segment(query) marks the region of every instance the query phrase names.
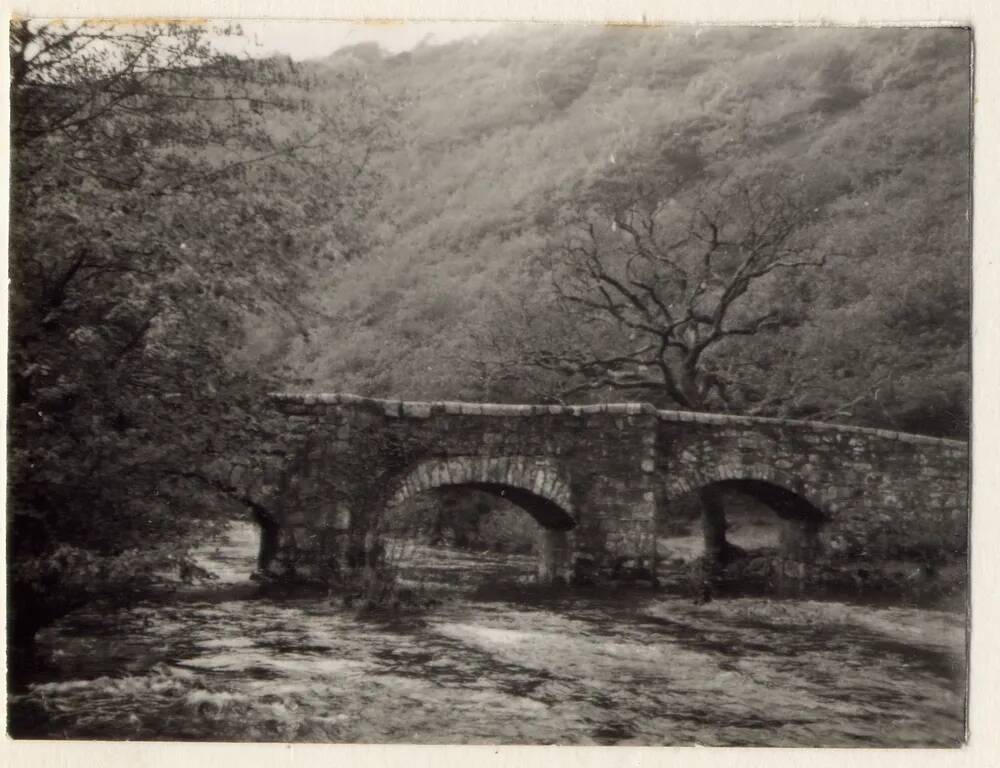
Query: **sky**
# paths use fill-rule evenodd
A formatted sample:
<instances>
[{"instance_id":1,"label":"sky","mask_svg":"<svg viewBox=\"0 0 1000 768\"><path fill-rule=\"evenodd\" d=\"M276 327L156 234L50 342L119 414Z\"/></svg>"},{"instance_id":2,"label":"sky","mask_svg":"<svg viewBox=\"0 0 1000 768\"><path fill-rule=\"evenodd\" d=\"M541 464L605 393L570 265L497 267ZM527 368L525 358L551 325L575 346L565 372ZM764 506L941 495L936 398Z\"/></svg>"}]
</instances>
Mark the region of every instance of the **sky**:
<instances>
[{"instance_id":1,"label":"sky","mask_svg":"<svg viewBox=\"0 0 1000 768\"><path fill-rule=\"evenodd\" d=\"M490 22L368 22L314 21L240 21L245 38L219 38L216 46L229 53L246 53L255 57L282 53L298 61L324 57L339 48L366 42L376 42L393 54L414 48L423 41L440 44L464 38L478 38L504 25Z\"/></svg>"}]
</instances>

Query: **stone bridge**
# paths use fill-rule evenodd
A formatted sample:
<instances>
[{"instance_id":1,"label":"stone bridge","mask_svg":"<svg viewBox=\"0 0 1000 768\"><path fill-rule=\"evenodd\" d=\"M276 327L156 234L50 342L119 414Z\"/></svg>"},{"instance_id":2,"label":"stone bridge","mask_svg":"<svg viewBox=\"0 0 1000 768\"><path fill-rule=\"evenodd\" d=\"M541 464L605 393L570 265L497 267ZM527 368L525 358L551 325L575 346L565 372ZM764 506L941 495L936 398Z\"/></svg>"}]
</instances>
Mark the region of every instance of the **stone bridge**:
<instances>
[{"instance_id":1,"label":"stone bridge","mask_svg":"<svg viewBox=\"0 0 1000 768\"><path fill-rule=\"evenodd\" d=\"M383 522L386 510L431 489L451 486L477 490L503 497L530 514L541 525L539 574L543 579L568 578L579 568L635 558L656 570L656 524L669 519L679 497L698 491L706 510L706 541L724 547L725 520L713 501L719 491L737 490L769 505L784 522L783 542L804 562L819 555L857 559L898 557L933 546L964 553L968 534L969 446L963 442L882 430L810 422L658 410L644 403L573 406L511 405L381 400L342 394L276 394L272 396L290 440L261 545L261 568L274 574L310 578L325 565L350 557Z\"/></svg>"}]
</instances>

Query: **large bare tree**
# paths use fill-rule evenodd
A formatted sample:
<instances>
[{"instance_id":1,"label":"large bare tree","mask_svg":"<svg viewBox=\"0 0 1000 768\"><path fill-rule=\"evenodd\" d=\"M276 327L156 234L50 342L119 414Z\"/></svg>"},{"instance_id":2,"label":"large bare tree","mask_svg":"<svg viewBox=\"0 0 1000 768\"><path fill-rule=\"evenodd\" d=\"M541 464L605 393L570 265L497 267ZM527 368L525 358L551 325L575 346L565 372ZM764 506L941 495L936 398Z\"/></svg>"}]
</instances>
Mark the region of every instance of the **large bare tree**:
<instances>
[{"instance_id":1,"label":"large bare tree","mask_svg":"<svg viewBox=\"0 0 1000 768\"><path fill-rule=\"evenodd\" d=\"M566 398L593 389L639 390L658 401L689 409L731 410L745 406L745 394L733 394L741 373L721 353L743 339L771 333L798 321L799 314L793 293L796 275L825 266L827 254L818 249L810 232L815 210L797 202L777 184L727 181L702 187L695 195L637 196L617 206L593 206L573 214L563 235L554 241L546 255L559 312L571 319L569 334L533 335L522 350L527 364L556 374L564 383L560 395Z\"/></svg>"}]
</instances>

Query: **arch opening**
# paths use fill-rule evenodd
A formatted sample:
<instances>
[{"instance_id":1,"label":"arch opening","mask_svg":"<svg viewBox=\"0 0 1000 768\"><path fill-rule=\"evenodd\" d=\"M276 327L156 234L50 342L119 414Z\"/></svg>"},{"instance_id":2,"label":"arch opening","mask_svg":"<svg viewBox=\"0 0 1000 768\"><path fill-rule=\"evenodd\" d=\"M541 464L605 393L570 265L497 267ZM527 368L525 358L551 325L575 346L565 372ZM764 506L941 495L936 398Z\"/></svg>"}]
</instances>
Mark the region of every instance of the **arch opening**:
<instances>
[{"instance_id":1,"label":"arch opening","mask_svg":"<svg viewBox=\"0 0 1000 768\"><path fill-rule=\"evenodd\" d=\"M232 585L247 584L274 556L278 547L278 525L269 518L257 515L234 514L206 536L191 551L195 567L208 572L216 584Z\"/></svg>"},{"instance_id":2,"label":"arch opening","mask_svg":"<svg viewBox=\"0 0 1000 768\"><path fill-rule=\"evenodd\" d=\"M507 501L525 511L543 528L555 531L568 531L575 527L576 521L559 504L545 497L516 486L485 482L472 482L468 483L448 485L443 487L460 489L465 488L476 490Z\"/></svg>"},{"instance_id":3,"label":"arch opening","mask_svg":"<svg viewBox=\"0 0 1000 768\"><path fill-rule=\"evenodd\" d=\"M725 564L752 551L771 551L786 559L807 560L819 552L819 531L827 516L807 499L783 486L757 479L726 479L707 484L698 489L698 497L701 504L705 554L712 560Z\"/></svg>"},{"instance_id":4,"label":"arch opening","mask_svg":"<svg viewBox=\"0 0 1000 768\"><path fill-rule=\"evenodd\" d=\"M821 552L820 532L828 516L806 497L777 482L755 478L738 478L709 481L668 501L668 513L659 525L659 547L669 561L684 565L702 557L716 567L724 568L733 562L755 557L783 561L808 562Z\"/></svg>"},{"instance_id":5,"label":"arch opening","mask_svg":"<svg viewBox=\"0 0 1000 768\"><path fill-rule=\"evenodd\" d=\"M479 581L492 580L507 581L531 578L544 584L567 579L571 561L571 532L577 523L573 517L555 501L523 488L502 483L473 481L457 483L444 483L395 500L386 511L391 520L387 526L396 540L409 542L409 559L431 561L463 560L474 577L478 571Z\"/></svg>"},{"instance_id":6,"label":"arch opening","mask_svg":"<svg viewBox=\"0 0 1000 768\"><path fill-rule=\"evenodd\" d=\"M717 481L705 487L713 487L728 492L746 495L771 508L780 518L788 520L811 521L820 524L826 520L826 514L803 496L783 486L767 481L755 479L732 479Z\"/></svg>"}]
</instances>

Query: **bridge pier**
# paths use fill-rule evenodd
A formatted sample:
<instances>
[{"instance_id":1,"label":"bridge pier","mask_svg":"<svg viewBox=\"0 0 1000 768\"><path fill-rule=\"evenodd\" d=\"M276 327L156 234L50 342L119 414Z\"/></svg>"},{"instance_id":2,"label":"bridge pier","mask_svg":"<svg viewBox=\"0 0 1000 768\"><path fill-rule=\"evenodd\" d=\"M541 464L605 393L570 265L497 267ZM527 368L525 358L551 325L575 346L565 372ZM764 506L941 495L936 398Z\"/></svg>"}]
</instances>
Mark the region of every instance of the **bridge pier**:
<instances>
[{"instance_id":1,"label":"bridge pier","mask_svg":"<svg viewBox=\"0 0 1000 768\"><path fill-rule=\"evenodd\" d=\"M538 551L539 557L537 574L539 583L545 584L562 583L568 582L571 576L573 551L570 532L563 530L541 528L538 537Z\"/></svg>"},{"instance_id":2,"label":"bridge pier","mask_svg":"<svg viewBox=\"0 0 1000 768\"><path fill-rule=\"evenodd\" d=\"M702 518L704 541L704 551L706 560L714 566L724 567L741 551L729 542L726 535L727 523L723 494L716 487L706 486L699 491L699 497L702 508Z\"/></svg>"},{"instance_id":3,"label":"bridge pier","mask_svg":"<svg viewBox=\"0 0 1000 768\"><path fill-rule=\"evenodd\" d=\"M790 559L805 562L811 561L821 553L822 547L820 537L821 522L811 518L802 520L782 518L781 522L780 537L780 545L782 553Z\"/></svg>"}]
</instances>

